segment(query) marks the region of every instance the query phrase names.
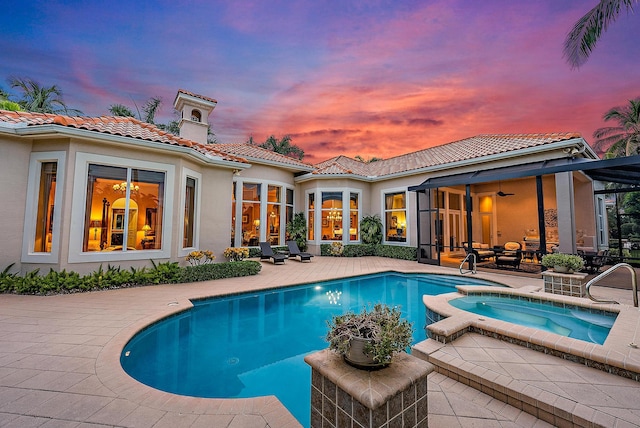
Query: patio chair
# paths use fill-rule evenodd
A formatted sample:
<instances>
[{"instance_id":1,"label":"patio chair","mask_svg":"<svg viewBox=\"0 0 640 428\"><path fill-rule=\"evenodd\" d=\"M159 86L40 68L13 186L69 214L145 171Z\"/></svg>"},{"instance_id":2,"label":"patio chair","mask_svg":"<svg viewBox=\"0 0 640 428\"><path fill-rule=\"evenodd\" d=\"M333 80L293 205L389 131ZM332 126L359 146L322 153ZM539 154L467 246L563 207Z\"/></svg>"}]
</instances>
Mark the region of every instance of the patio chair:
<instances>
[{"instance_id":1,"label":"patio chair","mask_svg":"<svg viewBox=\"0 0 640 428\"><path fill-rule=\"evenodd\" d=\"M518 242L511 241L504 244L504 250L501 255L496 257L496 265L499 267L506 266L510 266L515 269L519 269L520 263L522 259L522 255L521 244Z\"/></svg>"},{"instance_id":2,"label":"patio chair","mask_svg":"<svg viewBox=\"0 0 640 428\"><path fill-rule=\"evenodd\" d=\"M259 244L261 251L260 261L268 260L275 264L284 264L287 257L283 254L277 254L273 252L273 250L268 242L260 242Z\"/></svg>"},{"instance_id":3,"label":"patio chair","mask_svg":"<svg viewBox=\"0 0 640 428\"><path fill-rule=\"evenodd\" d=\"M291 240L286 242L289 250L289 256L296 258L301 262L306 261L311 261L311 257L313 257L313 255L307 252L301 252L296 242L296 241Z\"/></svg>"}]
</instances>

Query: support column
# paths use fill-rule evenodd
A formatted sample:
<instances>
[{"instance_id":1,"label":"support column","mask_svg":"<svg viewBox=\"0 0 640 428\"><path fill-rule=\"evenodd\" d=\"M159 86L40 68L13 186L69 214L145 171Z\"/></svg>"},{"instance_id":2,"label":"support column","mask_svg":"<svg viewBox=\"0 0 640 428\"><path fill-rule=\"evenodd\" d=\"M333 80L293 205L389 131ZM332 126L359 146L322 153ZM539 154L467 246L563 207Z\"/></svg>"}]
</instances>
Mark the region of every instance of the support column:
<instances>
[{"instance_id":1,"label":"support column","mask_svg":"<svg viewBox=\"0 0 640 428\"><path fill-rule=\"evenodd\" d=\"M559 247L559 251L563 253L576 254L576 230L575 221L574 198L573 173L569 171L555 174L557 212Z\"/></svg>"}]
</instances>

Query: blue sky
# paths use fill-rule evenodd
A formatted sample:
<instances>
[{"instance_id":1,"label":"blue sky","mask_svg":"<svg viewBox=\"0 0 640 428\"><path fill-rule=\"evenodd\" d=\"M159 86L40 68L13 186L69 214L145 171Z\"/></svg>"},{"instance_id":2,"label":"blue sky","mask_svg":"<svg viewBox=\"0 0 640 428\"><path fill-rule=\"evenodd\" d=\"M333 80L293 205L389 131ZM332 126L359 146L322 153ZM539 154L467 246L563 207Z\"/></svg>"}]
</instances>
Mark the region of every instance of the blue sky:
<instances>
[{"instance_id":1,"label":"blue sky","mask_svg":"<svg viewBox=\"0 0 640 428\"><path fill-rule=\"evenodd\" d=\"M11 76L35 78L41 85L60 85L67 104L89 115L107 115L110 104L141 105L150 97L159 96L164 100L158 121L173 119L173 99L180 88L219 100L210 120L220 142L243 142L251 135L260 142L268 136L289 134L306 151L306 161L316 162L338 154L388 157L484 133L579 132L591 143L593 130L606 125L601 118L608 109L640 96L640 45L634 37L640 24L640 12L623 16L605 33L585 66L573 71L562 57L563 39L574 23L597 1L568 0L408 1L337 2L333 1L184 1L136 2L115 1L107 2L22 1L5 3L0 19L0 87L10 91L6 79Z\"/></svg>"}]
</instances>

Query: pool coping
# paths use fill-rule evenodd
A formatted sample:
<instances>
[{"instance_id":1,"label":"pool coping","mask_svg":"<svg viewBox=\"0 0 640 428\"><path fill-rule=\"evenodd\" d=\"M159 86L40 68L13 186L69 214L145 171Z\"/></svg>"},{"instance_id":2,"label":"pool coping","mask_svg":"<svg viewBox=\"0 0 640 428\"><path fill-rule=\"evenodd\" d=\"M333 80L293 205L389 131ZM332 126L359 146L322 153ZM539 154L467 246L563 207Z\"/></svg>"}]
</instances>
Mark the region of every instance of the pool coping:
<instances>
[{"instance_id":1,"label":"pool coping","mask_svg":"<svg viewBox=\"0 0 640 428\"><path fill-rule=\"evenodd\" d=\"M434 321L426 327L428 337L441 343L449 343L468 332L473 332L523 346L633 380L640 381L640 349L632 347L629 341L629 331L633 331L638 309L627 305L607 304L599 303L576 297L558 295L544 292L542 287L526 286L518 289L477 286L457 286L458 292L443 294L435 296L423 295L423 302L427 309L427 317ZM618 314L613 326L603 345L588 342L479 315L456 308L449 304L450 300L468 295L492 295L507 294L529 300L540 300L554 302L555 304L576 306L594 310L613 312Z\"/></svg>"}]
</instances>

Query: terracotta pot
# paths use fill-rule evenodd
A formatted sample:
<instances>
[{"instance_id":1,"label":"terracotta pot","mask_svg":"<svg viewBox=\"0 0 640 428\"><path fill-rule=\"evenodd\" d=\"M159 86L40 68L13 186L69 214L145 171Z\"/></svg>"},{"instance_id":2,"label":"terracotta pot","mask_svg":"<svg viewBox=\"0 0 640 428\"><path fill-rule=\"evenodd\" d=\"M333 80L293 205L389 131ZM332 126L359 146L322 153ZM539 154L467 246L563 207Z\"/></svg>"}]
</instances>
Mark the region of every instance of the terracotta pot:
<instances>
[{"instance_id":1,"label":"terracotta pot","mask_svg":"<svg viewBox=\"0 0 640 428\"><path fill-rule=\"evenodd\" d=\"M370 370L382 368L388 365L388 363L378 363L369 355L365 354L364 349L365 345L372 339L354 338L350 340L350 348L344 356L345 361L354 367L364 369Z\"/></svg>"},{"instance_id":2,"label":"terracotta pot","mask_svg":"<svg viewBox=\"0 0 640 428\"><path fill-rule=\"evenodd\" d=\"M567 274L573 273L573 270L565 266L554 266L554 271L558 273L569 273Z\"/></svg>"}]
</instances>

